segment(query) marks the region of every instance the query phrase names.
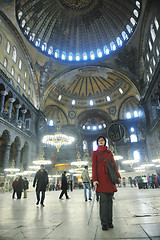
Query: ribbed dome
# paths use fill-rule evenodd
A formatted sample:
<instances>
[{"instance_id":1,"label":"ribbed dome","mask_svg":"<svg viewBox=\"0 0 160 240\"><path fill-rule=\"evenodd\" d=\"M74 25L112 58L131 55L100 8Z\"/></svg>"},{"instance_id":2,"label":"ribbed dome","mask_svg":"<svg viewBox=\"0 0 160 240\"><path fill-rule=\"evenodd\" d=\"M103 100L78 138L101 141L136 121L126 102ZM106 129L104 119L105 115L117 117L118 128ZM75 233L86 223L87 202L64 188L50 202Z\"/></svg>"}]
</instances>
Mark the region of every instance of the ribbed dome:
<instances>
[{"instance_id":1,"label":"ribbed dome","mask_svg":"<svg viewBox=\"0 0 160 240\"><path fill-rule=\"evenodd\" d=\"M114 2L107 0L80 0L76 1L72 0L16 0L16 12L17 20L22 31L28 40L36 47L45 54L53 57L59 60L72 62L76 62L92 60L93 61L97 58L99 59L111 54L120 48L129 40L135 29L140 15L141 5L140 1L130 0L114 0Z\"/></svg>"}]
</instances>

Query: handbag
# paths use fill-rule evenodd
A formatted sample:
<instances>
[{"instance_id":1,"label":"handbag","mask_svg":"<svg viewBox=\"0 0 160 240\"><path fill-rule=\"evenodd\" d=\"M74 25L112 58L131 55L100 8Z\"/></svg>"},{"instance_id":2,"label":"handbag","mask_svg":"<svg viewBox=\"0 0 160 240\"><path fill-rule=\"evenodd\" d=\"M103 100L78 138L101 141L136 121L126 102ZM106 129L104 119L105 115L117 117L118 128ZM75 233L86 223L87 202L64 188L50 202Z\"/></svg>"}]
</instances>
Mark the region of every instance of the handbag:
<instances>
[{"instance_id":1,"label":"handbag","mask_svg":"<svg viewBox=\"0 0 160 240\"><path fill-rule=\"evenodd\" d=\"M106 163L108 170L108 172L110 176L111 180L113 184L118 184L119 182L118 178L119 178L116 171L115 170L114 166L112 162L108 162L105 158L101 151L99 151Z\"/></svg>"}]
</instances>

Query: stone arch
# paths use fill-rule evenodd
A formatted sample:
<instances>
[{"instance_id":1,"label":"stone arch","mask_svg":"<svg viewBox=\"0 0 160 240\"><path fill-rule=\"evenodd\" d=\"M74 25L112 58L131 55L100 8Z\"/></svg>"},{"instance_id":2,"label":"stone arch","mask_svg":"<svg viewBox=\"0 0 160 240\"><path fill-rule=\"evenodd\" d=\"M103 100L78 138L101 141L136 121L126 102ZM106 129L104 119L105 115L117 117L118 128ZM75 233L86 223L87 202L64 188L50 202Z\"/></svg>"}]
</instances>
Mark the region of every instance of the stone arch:
<instances>
[{"instance_id":1,"label":"stone arch","mask_svg":"<svg viewBox=\"0 0 160 240\"><path fill-rule=\"evenodd\" d=\"M20 165L23 170L27 170L28 164L29 150L29 146L28 142L25 142L21 150L20 155Z\"/></svg>"}]
</instances>

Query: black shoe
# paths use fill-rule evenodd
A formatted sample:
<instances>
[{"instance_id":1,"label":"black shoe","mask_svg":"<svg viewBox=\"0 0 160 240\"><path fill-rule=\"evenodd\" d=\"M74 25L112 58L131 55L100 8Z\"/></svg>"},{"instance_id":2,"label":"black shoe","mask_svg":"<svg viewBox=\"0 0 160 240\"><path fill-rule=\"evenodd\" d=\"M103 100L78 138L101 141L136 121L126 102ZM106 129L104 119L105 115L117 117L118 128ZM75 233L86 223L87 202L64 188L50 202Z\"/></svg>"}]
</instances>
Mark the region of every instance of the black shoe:
<instances>
[{"instance_id":1,"label":"black shoe","mask_svg":"<svg viewBox=\"0 0 160 240\"><path fill-rule=\"evenodd\" d=\"M111 223L112 224L108 224L109 229L110 228L114 228L113 224Z\"/></svg>"},{"instance_id":2,"label":"black shoe","mask_svg":"<svg viewBox=\"0 0 160 240\"><path fill-rule=\"evenodd\" d=\"M70 199L68 196L66 199Z\"/></svg>"},{"instance_id":3,"label":"black shoe","mask_svg":"<svg viewBox=\"0 0 160 240\"><path fill-rule=\"evenodd\" d=\"M42 202L41 205L42 207L46 207L45 206Z\"/></svg>"},{"instance_id":4,"label":"black shoe","mask_svg":"<svg viewBox=\"0 0 160 240\"><path fill-rule=\"evenodd\" d=\"M102 225L102 230L106 231L107 229L108 231L108 226L106 225Z\"/></svg>"},{"instance_id":5,"label":"black shoe","mask_svg":"<svg viewBox=\"0 0 160 240\"><path fill-rule=\"evenodd\" d=\"M87 201L87 199L84 200Z\"/></svg>"},{"instance_id":6,"label":"black shoe","mask_svg":"<svg viewBox=\"0 0 160 240\"><path fill-rule=\"evenodd\" d=\"M59 200L64 200L61 198L59 198Z\"/></svg>"},{"instance_id":7,"label":"black shoe","mask_svg":"<svg viewBox=\"0 0 160 240\"><path fill-rule=\"evenodd\" d=\"M93 201L91 200L93 199L89 198L90 201Z\"/></svg>"},{"instance_id":8,"label":"black shoe","mask_svg":"<svg viewBox=\"0 0 160 240\"><path fill-rule=\"evenodd\" d=\"M36 204L37 206L39 203L39 201L37 201Z\"/></svg>"}]
</instances>

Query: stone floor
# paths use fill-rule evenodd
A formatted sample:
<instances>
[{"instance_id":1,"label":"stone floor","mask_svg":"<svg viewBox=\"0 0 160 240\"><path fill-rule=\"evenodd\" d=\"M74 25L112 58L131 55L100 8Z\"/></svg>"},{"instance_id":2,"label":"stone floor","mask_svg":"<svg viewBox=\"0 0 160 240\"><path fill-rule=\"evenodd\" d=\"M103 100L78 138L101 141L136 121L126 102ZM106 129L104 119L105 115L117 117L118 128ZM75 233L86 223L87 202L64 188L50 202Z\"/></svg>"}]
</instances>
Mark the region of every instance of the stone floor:
<instances>
[{"instance_id":1,"label":"stone floor","mask_svg":"<svg viewBox=\"0 0 160 240\"><path fill-rule=\"evenodd\" d=\"M61 240L59 239L67 240L72 239L70 240L111 239L111 240L118 239L132 239L141 240L152 239L156 240L160 239L160 189L146 189L140 190L136 188L128 188L119 188L117 193L115 194L114 207L114 228L107 231L102 231L99 219L99 204L96 200L94 206L89 226L88 225L88 218L92 202L89 201L85 202L83 198L83 190L74 190L73 192L69 192L70 200L59 200L58 197L60 192L46 192L45 208L35 205L35 192L28 192L28 199L23 198L19 200L15 199L11 199L11 193L0 193L0 240L37 240L48 239Z\"/></svg>"}]
</instances>

